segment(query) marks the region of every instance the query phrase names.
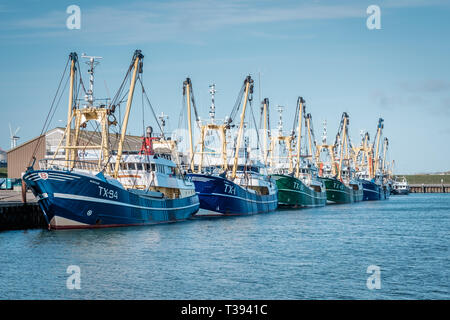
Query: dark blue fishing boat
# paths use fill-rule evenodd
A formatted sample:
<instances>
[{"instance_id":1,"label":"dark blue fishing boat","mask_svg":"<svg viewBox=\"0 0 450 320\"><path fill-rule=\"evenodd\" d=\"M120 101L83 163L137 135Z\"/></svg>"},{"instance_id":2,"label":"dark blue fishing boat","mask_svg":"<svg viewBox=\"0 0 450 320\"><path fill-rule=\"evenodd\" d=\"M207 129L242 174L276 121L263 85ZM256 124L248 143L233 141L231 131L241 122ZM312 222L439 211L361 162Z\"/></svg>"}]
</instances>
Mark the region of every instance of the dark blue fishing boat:
<instances>
[{"instance_id":1,"label":"dark blue fishing boat","mask_svg":"<svg viewBox=\"0 0 450 320\"><path fill-rule=\"evenodd\" d=\"M201 210L195 216L236 215L242 215L269 212L276 209L278 200L276 184L267 177L260 176L258 172L252 172L253 177L258 175L253 184L246 187L218 175L198 174L188 174L191 178L195 186L196 191L199 197Z\"/></svg>"},{"instance_id":2,"label":"dark blue fishing boat","mask_svg":"<svg viewBox=\"0 0 450 320\"><path fill-rule=\"evenodd\" d=\"M186 192L190 191L192 195L170 199L162 192L142 190L125 189L117 180L107 178L102 173L94 174L62 170L28 170L23 178L28 187L33 191L44 214L49 227L53 229L86 228L127 226L155 224L187 219L199 210L198 198L193 191L193 185L186 185Z\"/></svg>"},{"instance_id":3,"label":"dark blue fishing boat","mask_svg":"<svg viewBox=\"0 0 450 320\"><path fill-rule=\"evenodd\" d=\"M379 117L374 143L370 144L369 132L363 132L361 144L358 148L353 148L354 152L354 162L358 164L359 169L356 175L362 184L363 186L363 201L385 200L388 199L391 192L389 184L388 173L386 166L386 156L388 145L388 139L384 137L383 157L381 158L380 152L379 152L384 120Z\"/></svg>"},{"instance_id":4,"label":"dark blue fishing boat","mask_svg":"<svg viewBox=\"0 0 450 320\"><path fill-rule=\"evenodd\" d=\"M241 147L246 107L253 90L253 81L249 75L245 80L238 99L239 103L244 98L237 140L234 149L234 160L229 163L227 155L227 147L226 134L230 127L231 120L220 124L214 121L214 98L210 114L211 122L199 126L201 130L200 152L194 153L192 139L192 131L189 125L190 153L191 161L188 176L195 185L196 192L200 201L200 209L196 216L244 215L274 211L277 207L277 190L276 183L264 173L265 168L256 156L252 159L248 153L248 146ZM210 131L215 131L221 137L220 152L216 152L206 148L205 138ZM192 86L189 78L184 83L184 88L188 109L188 120L190 117L190 111L192 99ZM210 156L206 167L203 157L206 153ZM233 110L232 115L236 113L239 106L238 103ZM234 118L230 116L229 120Z\"/></svg>"},{"instance_id":5,"label":"dark blue fishing boat","mask_svg":"<svg viewBox=\"0 0 450 320\"><path fill-rule=\"evenodd\" d=\"M126 111L121 129L121 136L117 135L115 141L110 141L109 127L117 124L114 116L115 104L93 106L93 72L95 65L94 57L90 57L91 86L86 95L87 104L80 108L79 104L74 104L74 88L75 72L80 69L77 63L77 56L74 52L70 56L71 69L68 123L60 144L65 151L65 155L57 150L53 157L40 161L40 170L33 169L34 161L24 174L23 179L38 199L38 203L44 213L49 229L90 228L143 225L172 222L189 218L199 210L199 202L193 183L180 173L179 169L169 156L154 154L150 126L147 131L147 136L143 138L141 150L124 152L123 147L136 79L143 83L138 74L142 73L142 62L143 56L138 49L134 55L126 77L116 97L122 96L123 85L131 75ZM90 132L82 130L90 119L99 123L100 132ZM117 149L112 149L112 145L117 145Z\"/></svg>"},{"instance_id":6,"label":"dark blue fishing boat","mask_svg":"<svg viewBox=\"0 0 450 320\"><path fill-rule=\"evenodd\" d=\"M365 201L380 200L384 200L388 199L390 194L390 190L388 189L387 185L377 183L373 180L360 179L361 182L363 186L363 200Z\"/></svg>"}]
</instances>

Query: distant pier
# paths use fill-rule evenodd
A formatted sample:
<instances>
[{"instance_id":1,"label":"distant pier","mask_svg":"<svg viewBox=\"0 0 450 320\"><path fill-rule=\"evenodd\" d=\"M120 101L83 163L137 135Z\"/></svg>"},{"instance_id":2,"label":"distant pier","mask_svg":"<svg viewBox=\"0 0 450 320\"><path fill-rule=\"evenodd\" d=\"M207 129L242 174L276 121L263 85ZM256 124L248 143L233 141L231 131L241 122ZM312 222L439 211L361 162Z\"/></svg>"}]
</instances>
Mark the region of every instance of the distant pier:
<instances>
[{"instance_id":1,"label":"distant pier","mask_svg":"<svg viewBox=\"0 0 450 320\"><path fill-rule=\"evenodd\" d=\"M47 224L40 208L34 196L31 192L27 192L26 197L27 203L23 203L21 192L9 190L0 190L0 231L9 230L35 229L38 228L47 228Z\"/></svg>"},{"instance_id":2,"label":"distant pier","mask_svg":"<svg viewBox=\"0 0 450 320\"><path fill-rule=\"evenodd\" d=\"M413 193L449 193L450 191L450 184L410 184L410 192Z\"/></svg>"}]
</instances>

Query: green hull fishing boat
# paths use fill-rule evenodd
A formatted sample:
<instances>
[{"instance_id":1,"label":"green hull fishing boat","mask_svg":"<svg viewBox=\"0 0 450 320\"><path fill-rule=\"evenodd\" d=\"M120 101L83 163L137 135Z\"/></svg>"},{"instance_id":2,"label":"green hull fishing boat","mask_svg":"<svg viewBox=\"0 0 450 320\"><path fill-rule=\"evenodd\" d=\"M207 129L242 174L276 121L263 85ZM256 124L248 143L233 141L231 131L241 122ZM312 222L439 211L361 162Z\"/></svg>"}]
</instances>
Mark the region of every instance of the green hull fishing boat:
<instances>
[{"instance_id":1,"label":"green hull fishing boat","mask_svg":"<svg viewBox=\"0 0 450 320\"><path fill-rule=\"evenodd\" d=\"M348 186L342 182L337 179L324 177L320 179L325 183L327 203L332 204L338 204L358 202L363 200L363 187L361 183L356 181L351 182Z\"/></svg>"},{"instance_id":2,"label":"green hull fishing boat","mask_svg":"<svg viewBox=\"0 0 450 320\"><path fill-rule=\"evenodd\" d=\"M278 190L278 203L279 207L292 208L308 208L325 206L327 202L327 195L323 184L318 181L317 185L308 186L299 179L289 175L277 174L271 176L276 182Z\"/></svg>"},{"instance_id":3,"label":"green hull fishing boat","mask_svg":"<svg viewBox=\"0 0 450 320\"><path fill-rule=\"evenodd\" d=\"M324 126L323 143L317 147L319 151L316 157L319 168L319 175L321 180L325 185L328 204L338 204L359 202L363 200L363 185L361 180L355 178L354 162L350 154L351 144L348 133L349 116L345 111L342 116L340 126L336 138L335 143L331 145L326 143L326 129ZM320 151L327 151L331 161L324 163L324 161L319 161ZM336 149L339 148L340 152L338 158L336 158L337 154Z\"/></svg>"},{"instance_id":4,"label":"green hull fishing boat","mask_svg":"<svg viewBox=\"0 0 450 320\"><path fill-rule=\"evenodd\" d=\"M270 138L270 152L265 151L265 154L270 154L270 168L271 178L275 180L278 190L278 206L281 208L291 208L295 209L306 208L321 207L326 205L327 201L324 183L318 177L318 170L313 161L313 146L311 122L311 114L306 114L304 105L305 101L302 97L298 97L294 122L294 128L289 135L283 135L282 106L278 106L279 117L278 128L278 132L274 132ZM268 126L268 99L264 99L262 111L264 114L265 133ZM308 146L304 148L303 155L301 146L302 138L303 121L305 121L305 134L308 138ZM296 155L292 154L296 149Z\"/></svg>"}]
</instances>

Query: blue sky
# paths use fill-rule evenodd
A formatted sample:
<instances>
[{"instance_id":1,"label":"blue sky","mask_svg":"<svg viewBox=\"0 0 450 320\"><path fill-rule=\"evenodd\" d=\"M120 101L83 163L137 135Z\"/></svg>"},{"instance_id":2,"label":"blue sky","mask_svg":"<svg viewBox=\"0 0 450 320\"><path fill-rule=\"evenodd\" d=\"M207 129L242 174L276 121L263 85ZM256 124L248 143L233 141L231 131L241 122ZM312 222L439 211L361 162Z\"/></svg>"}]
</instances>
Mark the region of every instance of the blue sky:
<instances>
[{"instance_id":1,"label":"blue sky","mask_svg":"<svg viewBox=\"0 0 450 320\"><path fill-rule=\"evenodd\" d=\"M176 129L182 99L181 90L183 81L188 75L192 80L200 113L206 118L210 101L207 85L215 82L218 90L216 95L217 117L223 117L231 111L245 75L251 74L256 81L260 72L262 97L269 97L271 103L272 127L276 126L276 105L286 106L285 118L290 128L297 97L301 95L306 99L308 111L312 113L317 138L321 135L323 119L327 119L329 139L334 139L342 112L347 111L350 116L350 133L354 143L358 142L360 129L367 129L374 136L378 117L385 119L384 133L390 140L390 159L396 159L396 173L450 171L450 149L448 145L450 133L450 1L401 0L397 1L367 1L270 1L180 0L158 1L1 1L0 6L0 131L0 148L9 149L9 122L14 127L21 126L19 143L37 136L40 132L69 53L73 51L104 57L96 73L96 98L112 95L119 86L134 50L141 49L145 56L144 79L152 104L159 114L162 110L170 116L169 127ZM81 7L81 30L66 29L66 8L73 3ZM371 3L381 7L381 30L369 30L366 26L366 9ZM67 100L64 96L52 126L61 126L66 118ZM140 134L142 126L138 111L131 119L133 133ZM256 83L255 98L260 89Z\"/></svg>"}]
</instances>

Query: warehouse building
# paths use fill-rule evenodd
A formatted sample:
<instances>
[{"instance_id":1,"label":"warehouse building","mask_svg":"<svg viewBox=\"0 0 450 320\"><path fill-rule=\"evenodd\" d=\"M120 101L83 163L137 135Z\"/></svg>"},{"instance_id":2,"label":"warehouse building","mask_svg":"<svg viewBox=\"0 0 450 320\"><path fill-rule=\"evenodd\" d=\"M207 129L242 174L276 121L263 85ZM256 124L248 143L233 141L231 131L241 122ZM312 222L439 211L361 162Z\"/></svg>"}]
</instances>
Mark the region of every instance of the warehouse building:
<instances>
[{"instance_id":1,"label":"warehouse building","mask_svg":"<svg viewBox=\"0 0 450 320\"><path fill-rule=\"evenodd\" d=\"M51 130L8 151L7 156L8 178L21 178L22 174L31 163L34 154L36 161L34 167L35 169L39 168L39 160L48 159L63 159L65 155L65 150L60 146L65 146L65 141L61 141L65 131L65 128L58 127ZM142 143L142 138L138 136L127 135L124 142L123 149L124 152L137 152L141 149ZM80 135L80 145L97 145L101 144L101 136L98 132L88 131L83 131ZM110 133L110 143L114 152L118 146L119 134L114 134ZM90 156L94 157L99 156L94 154L90 155L87 153L80 154L82 151L78 151L80 156L86 159Z\"/></svg>"}]
</instances>

